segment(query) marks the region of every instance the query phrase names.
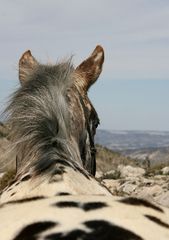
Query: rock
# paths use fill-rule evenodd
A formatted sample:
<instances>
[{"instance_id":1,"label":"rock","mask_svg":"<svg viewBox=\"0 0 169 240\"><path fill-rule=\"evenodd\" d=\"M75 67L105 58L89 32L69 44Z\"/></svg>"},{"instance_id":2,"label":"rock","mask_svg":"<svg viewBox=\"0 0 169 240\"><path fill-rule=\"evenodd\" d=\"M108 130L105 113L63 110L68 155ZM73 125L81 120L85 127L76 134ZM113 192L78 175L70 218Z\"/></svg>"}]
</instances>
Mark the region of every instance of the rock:
<instances>
[{"instance_id":1,"label":"rock","mask_svg":"<svg viewBox=\"0 0 169 240\"><path fill-rule=\"evenodd\" d=\"M120 172L120 174L121 178L115 180L113 179L106 179L102 180L102 183L111 191L113 195L124 196L128 196L142 198L153 202L153 201L158 204L169 207L169 177L166 175L157 175L150 177L143 176L145 172L145 170L141 168L135 168L130 166L126 166L120 165L117 169L117 170L110 171L106 173L108 177L112 176L116 172ZM105 178L105 173L104 176Z\"/></svg>"},{"instance_id":2,"label":"rock","mask_svg":"<svg viewBox=\"0 0 169 240\"><path fill-rule=\"evenodd\" d=\"M130 176L128 177L127 178L126 176L125 181L131 184L139 185L141 180L140 177Z\"/></svg>"},{"instance_id":3,"label":"rock","mask_svg":"<svg viewBox=\"0 0 169 240\"><path fill-rule=\"evenodd\" d=\"M5 172L1 172L3 173L0 173L0 180L5 174Z\"/></svg>"},{"instance_id":4,"label":"rock","mask_svg":"<svg viewBox=\"0 0 169 240\"><path fill-rule=\"evenodd\" d=\"M132 176L131 177L143 176L145 174L145 170L141 168L137 167L133 167L128 165L129 166L119 165L118 167L118 171L120 171L120 175L123 179L124 178Z\"/></svg>"},{"instance_id":5,"label":"rock","mask_svg":"<svg viewBox=\"0 0 169 240\"><path fill-rule=\"evenodd\" d=\"M124 183L123 186L122 184L118 190L121 192L125 193L129 195L131 195L131 193L132 193L136 190L137 186L137 185L132 184L128 183Z\"/></svg>"},{"instance_id":6,"label":"rock","mask_svg":"<svg viewBox=\"0 0 169 240\"><path fill-rule=\"evenodd\" d=\"M155 181L151 179L148 179L144 178L142 182L142 186L150 186L154 185Z\"/></svg>"},{"instance_id":7,"label":"rock","mask_svg":"<svg viewBox=\"0 0 169 240\"><path fill-rule=\"evenodd\" d=\"M95 179L96 178L97 179L101 179L103 176L103 172L101 171L96 171Z\"/></svg>"},{"instance_id":8,"label":"rock","mask_svg":"<svg viewBox=\"0 0 169 240\"><path fill-rule=\"evenodd\" d=\"M169 191L169 181L167 181L162 184L162 188L166 191Z\"/></svg>"},{"instance_id":9,"label":"rock","mask_svg":"<svg viewBox=\"0 0 169 240\"><path fill-rule=\"evenodd\" d=\"M163 191L162 187L157 185L150 187L144 187L138 191L138 197L144 198L148 198L150 196L154 197L160 195Z\"/></svg>"},{"instance_id":10,"label":"rock","mask_svg":"<svg viewBox=\"0 0 169 240\"><path fill-rule=\"evenodd\" d=\"M155 201L164 206L169 207L169 191L165 192L161 194L155 198Z\"/></svg>"},{"instance_id":11,"label":"rock","mask_svg":"<svg viewBox=\"0 0 169 240\"><path fill-rule=\"evenodd\" d=\"M112 171L107 171L109 172L104 173L103 178L106 179L119 179L120 177L120 172L117 170L110 170Z\"/></svg>"},{"instance_id":12,"label":"rock","mask_svg":"<svg viewBox=\"0 0 169 240\"><path fill-rule=\"evenodd\" d=\"M169 166L165 167L162 169L161 170L162 174L165 175L169 175Z\"/></svg>"},{"instance_id":13,"label":"rock","mask_svg":"<svg viewBox=\"0 0 169 240\"><path fill-rule=\"evenodd\" d=\"M119 180L105 179L102 181L102 184L106 186L111 192L112 194L117 195L119 187L120 187L120 181Z\"/></svg>"},{"instance_id":14,"label":"rock","mask_svg":"<svg viewBox=\"0 0 169 240\"><path fill-rule=\"evenodd\" d=\"M168 179L168 176L164 175L156 175L152 178L155 180L158 180L158 182L161 181L165 181L167 177Z\"/></svg>"}]
</instances>

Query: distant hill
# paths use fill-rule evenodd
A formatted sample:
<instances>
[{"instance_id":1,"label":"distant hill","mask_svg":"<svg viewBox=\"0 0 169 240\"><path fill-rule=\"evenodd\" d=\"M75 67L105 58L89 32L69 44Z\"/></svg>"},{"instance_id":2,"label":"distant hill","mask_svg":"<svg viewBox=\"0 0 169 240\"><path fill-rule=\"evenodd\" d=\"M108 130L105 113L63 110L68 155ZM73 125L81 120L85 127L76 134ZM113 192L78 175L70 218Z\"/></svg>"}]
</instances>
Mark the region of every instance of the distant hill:
<instances>
[{"instance_id":1,"label":"distant hill","mask_svg":"<svg viewBox=\"0 0 169 240\"><path fill-rule=\"evenodd\" d=\"M127 156L134 159L138 159L142 161L149 159L152 165L156 165L161 162L162 163L166 164L164 165L169 165L169 147L165 147L163 148L159 148L141 149L127 150L121 151L121 154L127 157Z\"/></svg>"},{"instance_id":2,"label":"distant hill","mask_svg":"<svg viewBox=\"0 0 169 240\"><path fill-rule=\"evenodd\" d=\"M96 143L100 144L111 149L120 151L127 150L142 149L147 148L145 149L154 148L160 148L169 147L169 132L167 131L120 131L102 130L98 130L95 139Z\"/></svg>"},{"instance_id":3,"label":"distant hill","mask_svg":"<svg viewBox=\"0 0 169 240\"><path fill-rule=\"evenodd\" d=\"M169 164L169 132L165 131L114 131L102 130L98 130L96 136L95 141L96 139L96 143L100 144L114 151L119 152L123 155L130 158L134 159L138 159L142 161L149 159L152 165L155 165L160 163L164 163L165 165Z\"/></svg>"}]
</instances>

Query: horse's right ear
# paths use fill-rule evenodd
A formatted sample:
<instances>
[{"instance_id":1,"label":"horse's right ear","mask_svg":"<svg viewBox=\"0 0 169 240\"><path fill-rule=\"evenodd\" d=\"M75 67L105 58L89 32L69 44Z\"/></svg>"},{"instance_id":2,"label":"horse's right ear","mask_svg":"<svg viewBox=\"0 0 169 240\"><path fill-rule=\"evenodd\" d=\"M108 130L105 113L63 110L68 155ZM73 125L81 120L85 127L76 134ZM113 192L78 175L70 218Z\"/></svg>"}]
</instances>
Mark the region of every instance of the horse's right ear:
<instances>
[{"instance_id":1,"label":"horse's right ear","mask_svg":"<svg viewBox=\"0 0 169 240\"><path fill-rule=\"evenodd\" d=\"M97 80L99 76L102 71L102 68L104 60L104 51L103 49L99 44L94 50L91 55L78 66L75 71L79 76L78 81L76 81L76 86L77 86L83 91L86 93L92 84Z\"/></svg>"},{"instance_id":2,"label":"horse's right ear","mask_svg":"<svg viewBox=\"0 0 169 240\"><path fill-rule=\"evenodd\" d=\"M30 50L29 50L25 52L22 56L19 61L19 79L21 83L22 86L28 79L27 77L31 74L34 69L38 64L38 63L34 57L32 55Z\"/></svg>"}]
</instances>

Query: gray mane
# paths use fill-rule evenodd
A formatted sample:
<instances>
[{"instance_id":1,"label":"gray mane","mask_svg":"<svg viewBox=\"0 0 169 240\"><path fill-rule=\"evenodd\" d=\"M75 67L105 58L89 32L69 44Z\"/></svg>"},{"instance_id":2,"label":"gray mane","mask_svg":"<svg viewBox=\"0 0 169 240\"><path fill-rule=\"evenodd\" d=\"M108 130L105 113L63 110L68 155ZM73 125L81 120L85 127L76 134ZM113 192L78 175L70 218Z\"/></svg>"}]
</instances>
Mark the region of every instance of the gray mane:
<instances>
[{"instance_id":1,"label":"gray mane","mask_svg":"<svg viewBox=\"0 0 169 240\"><path fill-rule=\"evenodd\" d=\"M74 160L80 163L78 151L71 141L69 141L70 131L70 111L68 108L68 101L67 92L70 87L73 84L72 73L74 69L71 63L71 59L67 61L53 66L49 65L43 65L39 64L31 75L29 75L26 83L15 92L12 97L9 105L6 110L8 124L12 126L10 136L13 142L13 147L14 147L18 157L19 167L19 171L22 171L31 166L33 166L37 171L41 172L53 165L52 164L60 159L70 159L70 162Z\"/></svg>"}]
</instances>

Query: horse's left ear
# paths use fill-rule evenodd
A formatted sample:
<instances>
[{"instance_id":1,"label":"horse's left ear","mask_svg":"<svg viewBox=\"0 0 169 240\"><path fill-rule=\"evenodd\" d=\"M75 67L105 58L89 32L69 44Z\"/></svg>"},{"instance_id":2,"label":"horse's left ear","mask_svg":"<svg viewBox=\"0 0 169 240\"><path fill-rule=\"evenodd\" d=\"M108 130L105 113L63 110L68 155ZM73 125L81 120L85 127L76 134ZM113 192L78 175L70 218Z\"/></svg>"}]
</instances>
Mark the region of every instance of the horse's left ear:
<instances>
[{"instance_id":1,"label":"horse's left ear","mask_svg":"<svg viewBox=\"0 0 169 240\"><path fill-rule=\"evenodd\" d=\"M21 57L19 61L19 79L22 85L26 82L27 82L28 78L28 76L32 73L34 69L38 64L37 60L33 57L30 50L29 50L25 52Z\"/></svg>"},{"instance_id":2,"label":"horse's left ear","mask_svg":"<svg viewBox=\"0 0 169 240\"><path fill-rule=\"evenodd\" d=\"M102 70L102 66L104 61L104 51L103 49L99 44L94 50L91 55L78 66L75 71L79 76L79 77L76 81L76 85L81 89L87 92L87 91L92 84L96 81L100 74Z\"/></svg>"}]
</instances>

